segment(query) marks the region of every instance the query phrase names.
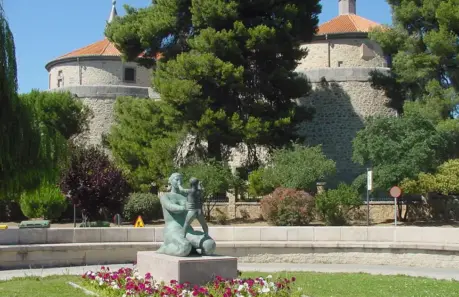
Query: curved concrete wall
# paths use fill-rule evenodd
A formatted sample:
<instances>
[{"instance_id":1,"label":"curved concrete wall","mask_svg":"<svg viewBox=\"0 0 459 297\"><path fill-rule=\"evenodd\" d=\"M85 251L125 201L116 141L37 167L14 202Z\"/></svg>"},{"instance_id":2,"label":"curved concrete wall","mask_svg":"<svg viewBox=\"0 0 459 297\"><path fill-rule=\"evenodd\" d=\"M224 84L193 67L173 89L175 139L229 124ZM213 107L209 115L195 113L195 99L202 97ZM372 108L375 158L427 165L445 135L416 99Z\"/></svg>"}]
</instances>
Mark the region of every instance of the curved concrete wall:
<instances>
[{"instance_id":1,"label":"curved concrete wall","mask_svg":"<svg viewBox=\"0 0 459 297\"><path fill-rule=\"evenodd\" d=\"M82 58L81 61L64 61L54 65L49 72L49 88L52 89L58 88L58 77L61 70L64 86L95 85L120 85L146 87L151 87L151 70L140 66L133 62L123 63L120 58L104 59L97 60L95 59L88 60ZM124 72L124 67L131 67L136 69L136 79L135 83L128 83L123 80Z\"/></svg>"},{"instance_id":2,"label":"curved concrete wall","mask_svg":"<svg viewBox=\"0 0 459 297\"><path fill-rule=\"evenodd\" d=\"M360 38L354 38L352 39L341 39L319 40L311 42L312 43L302 45L303 48L308 50L308 55L300 61L297 70L302 71L306 69L323 68L329 67L333 68L342 67L388 67L381 47L376 43L368 39Z\"/></svg>"},{"instance_id":3,"label":"curved concrete wall","mask_svg":"<svg viewBox=\"0 0 459 297\"><path fill-rule=\"evenodd\" d=\"M385 265L458 268L459 262L459 228L393 227L210 227L210 235L217 240L217 254L239 257L239 262L254 263L327 263ZM40 229L16 229L0 230L0 269L7 269L23 267L38 267L127 263L135 261L137 251L156 250L162 242L163 227L159 228L116 228Z\"/></svg>"}]
</instances>

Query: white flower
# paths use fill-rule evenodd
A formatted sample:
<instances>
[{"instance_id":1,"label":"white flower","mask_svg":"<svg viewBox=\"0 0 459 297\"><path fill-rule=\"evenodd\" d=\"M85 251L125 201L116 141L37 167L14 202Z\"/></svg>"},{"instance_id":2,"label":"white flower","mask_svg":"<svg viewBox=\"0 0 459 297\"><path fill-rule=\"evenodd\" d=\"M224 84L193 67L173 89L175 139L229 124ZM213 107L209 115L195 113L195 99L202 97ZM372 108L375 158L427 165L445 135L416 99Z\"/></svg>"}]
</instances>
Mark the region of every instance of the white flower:
<instances>
[{"instance_id":1,"label":"white flower","mask_svg":"<svg viewBox=\"0 0 459 297\"><path fill-rule=\"evenodd\" d=\"M267 279L271 279L272 277L272 275L268 275L267 278Z\"/></svg>"}]
</instances>

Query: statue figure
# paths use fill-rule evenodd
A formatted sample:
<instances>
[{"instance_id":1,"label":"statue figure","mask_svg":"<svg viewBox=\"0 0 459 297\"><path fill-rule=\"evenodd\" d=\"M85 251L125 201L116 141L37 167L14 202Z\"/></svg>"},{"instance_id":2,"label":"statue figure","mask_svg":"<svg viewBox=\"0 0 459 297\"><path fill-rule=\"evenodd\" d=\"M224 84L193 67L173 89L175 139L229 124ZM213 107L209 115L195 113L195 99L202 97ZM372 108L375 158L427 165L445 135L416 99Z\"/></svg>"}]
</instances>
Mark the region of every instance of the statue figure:
<instances>
[{"instance_id":1,"label":"statue figure","mask_svg":"<svg viewBox=\"0 0 459 297\"><path fill-rule=\"evenodd\" d=\"M187 207L187 198L181 190L180 191L183 177L180 173L173 173L169 179L170 192L160 195L160 201L162 206L165 224L164 231L164 242L157 252L173 256L185 257L189 255L193 252L198 252L203 255L211 255L214 253L216 246L215 242L208 234L194 230L190 225L184 226L188 212Z\"/></svg>"},{"instance_id":2,"label":"statue figure","mask_svg":"<svg viewBox=\"0 0 459 297\"><path fill-rule=\"evenodd\" d=\"M181 185L179 185L180 190L184 193L188 193L188 196L186 205L187 213L183 230L183 234L185 238L186 231L193 221L196 219L198 220L202 227L205 235L208 235L208 227L203 214L202 207L202 189L199 180L195 178L191 178L190 183L191 189L183 189Z\"/></svg>"}]
</instances>

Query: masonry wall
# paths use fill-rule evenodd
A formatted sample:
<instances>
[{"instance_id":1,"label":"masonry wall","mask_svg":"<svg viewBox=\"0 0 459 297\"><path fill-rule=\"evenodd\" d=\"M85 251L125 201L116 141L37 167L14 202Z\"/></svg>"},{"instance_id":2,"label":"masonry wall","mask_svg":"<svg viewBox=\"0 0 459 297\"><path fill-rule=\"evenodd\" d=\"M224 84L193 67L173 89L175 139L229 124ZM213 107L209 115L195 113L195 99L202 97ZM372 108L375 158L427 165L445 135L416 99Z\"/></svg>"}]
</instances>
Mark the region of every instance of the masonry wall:
<instances>
[{"instance_id":1,"label":"masonry wall","mask_svg":"<svg viewBox=\"0 0 459 297\"><path fill-rule=\"evenodd\" d=\"M331 82L321 83L318 82L312 83L313 92L309 97L298 100L299 104L305 106L309 106L315 108L315 114L312 121L302 123L299 128L299 134L305 137L307 145L313 146L321 144L324 152L329 158L335 160L337 168L337 174L333 180L335 182L340 181L351 182L359 175L363 173L365 169L352 161L352 142L355 137L357 132L363 128L365 119L369 116L379 115L394 116L395 112L386 106L388 101L383 92L373 89L368 81L331 81Z\"/></svg>"},{"instance_id":2,"label":"masonry wall","mask_svg":"<svg viewBox=\"0 0 459 297\"><path fill-rule=\"evenodd\" d=\"M139 98L149 98L153 100L158 99L159 95L150 88L127 86L113 86L108 85L104 86L67 86L62 88L52 89L53 92L64 91L68 91L76 96L87 106L92 110L92 117L89 123L89 132L79 136L79 139L88 143L89 144L97 145L101 144L103 135L109 132L114 122L114 105L118 96L127 96Z\"/></svg>"},{"instance_id":3,"label":"masonry wall","mask_svg":"<svg viewBox=\"0 0 459 297\"><path fill-rule=\"evenodd\" d=\"M303 48L308 50L308 55L300 61L300 65L298 67L298 71L302 71L308 69L321 68L325 68L329 67L329 62L328 53L330 47L330 67L334 68L339 67L387 67L387 64L380 46L376 43L367 39L342 39L336 40L333 39L329 40L325 40L315 41L309 44L302 45Z\"/></svg>"},{"instance_id":4,"label":"masonry wall","mask_svg":"<svg viewBox=\"0 0 459 297\"><path fill-rule=\"evenodd\" d=\"M58 80L59 72L62 71L63 82L65 87L72 86L79 86L81 78L81 85L120 85L146 87L151 87L151 70L137 65L138 64L132 62L124 63L120 60L101 60L97 61L91 60L82 60L79 62L75 61L71 62L65 62L57 65L50 69L49 74L49 88L51 89L58 88ZM132 67L136 69L136 83L123 82L124 68L126 67Z\"/></svg>"}]
</instances>

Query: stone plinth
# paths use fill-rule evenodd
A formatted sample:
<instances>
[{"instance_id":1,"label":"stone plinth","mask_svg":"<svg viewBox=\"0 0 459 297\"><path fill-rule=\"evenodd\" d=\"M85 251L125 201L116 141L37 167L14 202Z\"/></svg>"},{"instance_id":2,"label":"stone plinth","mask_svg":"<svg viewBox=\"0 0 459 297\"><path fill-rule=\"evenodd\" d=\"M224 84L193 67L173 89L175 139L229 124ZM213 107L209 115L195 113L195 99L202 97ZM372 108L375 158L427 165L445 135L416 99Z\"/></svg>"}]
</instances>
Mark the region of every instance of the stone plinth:
<instances>
[{"instance_id":1,"label":"stone plinth","mask_svg":"<svg viewBox=\"0 0 459 297\"><path fill-rule=\"evenodd\" d=\"M215 276L220 276L224 278L237 278L237 258L224 256L200 256L178 257L161 254L149 251L141 251L137 253L137 267L139 274L143 277L146 273L150 273L153 279L157 281L163 281L168 284L172 279L182 283L188 282L194 285L203 285L214 280Z\"/></svg>"}]
</instances>

